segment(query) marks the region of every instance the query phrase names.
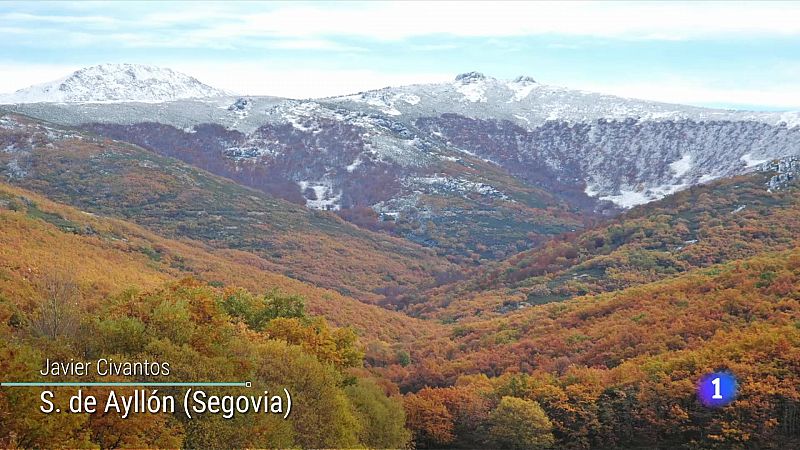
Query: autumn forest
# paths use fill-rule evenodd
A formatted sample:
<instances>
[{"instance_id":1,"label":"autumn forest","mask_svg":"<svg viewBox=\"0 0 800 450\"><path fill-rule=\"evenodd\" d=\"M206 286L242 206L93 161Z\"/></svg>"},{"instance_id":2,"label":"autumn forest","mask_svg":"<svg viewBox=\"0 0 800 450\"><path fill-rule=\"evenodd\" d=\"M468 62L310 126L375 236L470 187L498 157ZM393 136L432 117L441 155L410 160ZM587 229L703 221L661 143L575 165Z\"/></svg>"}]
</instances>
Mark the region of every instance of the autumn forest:
<instances>
[{"instance_id":1,"label":"autumn forest","mask_svg":"<svg viewBox=\"0 0 800 450\"><path fill-rule=\"evenodd\" d=\"M0 151L0 369L3 381L30 381L46 359L83 360L105 357L120 361L170 361L170 379L186 382L249 380L258 391L288 389L296 406L288 418L258 414L189 418L179 413L120 417L114 413L40 415L39 390L0 387L0 448L118 448L569 448L797 448L800 444L800 189L795 180L773 191L765 186L774 174L760 171L697 185L653 202L603 217L564 207L518 207L552 229L530 234L531 243L518 231L498 245L497 255L473 242L458 246L459 229L427 229L442 245L424 245L402 237L403 222L383 223L372 210L315 211L172 157L84 130L58 126L21 115L4 113L0 149L28 143L23 155ZM719 370L735 374L740 385L735 401L726 407L708 408L697 399L696 386L701 376ZM27 168L24 176L3 171L13 160ZM159 381L147 376L117 376L109 381ZM247 388L221 387L218 394L248 392ZM103 396L108 387L87 387L85 391Z\"/></svg>"}]
</instances>

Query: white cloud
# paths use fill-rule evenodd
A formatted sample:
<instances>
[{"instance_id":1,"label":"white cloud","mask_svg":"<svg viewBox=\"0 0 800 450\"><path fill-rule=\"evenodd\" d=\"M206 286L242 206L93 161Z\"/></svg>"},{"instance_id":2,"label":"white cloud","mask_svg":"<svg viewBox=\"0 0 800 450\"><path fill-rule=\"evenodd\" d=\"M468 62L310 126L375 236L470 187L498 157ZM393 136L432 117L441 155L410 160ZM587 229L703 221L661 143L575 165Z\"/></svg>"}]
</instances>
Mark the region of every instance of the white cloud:
<instances>
[{"instance_id":1,"label":"white cloud","mask_svg":"<svg viewBox=\"0 0 800 450\"><path fill-rule=\"evenodd\" d=\"M290 38L312 42L316 39L333 39L344 36L391 41L433 35L448 35L460 37L507 37L531 35L552 35L631 39L676 40L703 38L737 38L767 36L800 36L800 3L785 2L458 2L289 3L265 4L252 2L232 3L203 3L201 8L186 9L175 4L132 4L138 10L146 10L147 14L130 14L127 4L97 4L83 16L74 11L64 16L15 12L0 14L0 21L7 26L46 27L75 27L62 32L97 32L97 39L109 38L123 44L126 33L135 33L146 36L139 40L145 45L180 47L246 45L260 39ZM118 31L108 36L101 35L112 28Z\"/></svg>"},{"instance_id":2,"label":"white cloud","mask_svg":"<svg viewBox=\"0 0 800 450\"><path fill-rule=\"evenodd\" d=\"M45 15L25 13L12 12L8 13L0 14L0 20L6 23L15 22L28 23L32 22L62 24L79 24L83 26L94 26L111 27L120 25L121 21L108 16L86 15Z\"/></svg>"},{"instance_id":3,"label":"white cloud","mask_svg":"<svg viewBox=\"0 0 800 450\"><path fill-rule=\"evenodd\" d=\"M317 50L343 52L362 52L367 50L360 47L341 44L331 40L317 39L277 39L277 40L265 42L261 44L262 47L267 48L286 50Z\"/></svg>"},{"instance_id":4,"label":"white cloud","mask_svg":"<svg viewBox=\"0 0 800 450\"><path fill-rule=\"evenodd\" d=\"M205 26L188 32L192 39L225 39L260 36L306 37L341 35L367 37L384 40L397 40L414 37L441 34L458 36L497 37L556 34L561 35L668 40L710 37L740 37L744 35L800 35L800 4L787 2L530 2L375 2L377 3L338 4L334 7L316 4L282 4L262 13L252 6L246 14L212 12L204 21L198 13L186 18L186 23L204 22Z\"/></svg>"}]
</instances>

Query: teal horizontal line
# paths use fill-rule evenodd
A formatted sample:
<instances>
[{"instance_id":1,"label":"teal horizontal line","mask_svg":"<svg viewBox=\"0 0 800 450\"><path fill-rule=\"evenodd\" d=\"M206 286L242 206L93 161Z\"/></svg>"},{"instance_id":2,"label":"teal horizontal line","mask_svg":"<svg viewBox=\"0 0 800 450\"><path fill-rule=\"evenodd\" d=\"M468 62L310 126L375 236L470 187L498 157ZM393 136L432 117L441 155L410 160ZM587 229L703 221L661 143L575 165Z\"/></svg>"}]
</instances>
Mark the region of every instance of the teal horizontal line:
<instances>
[{"instance_id":1,"label":"teal horizontal line","mask_svg":"<svg viewBox=\"0 0 800 450\"><path fill-rule=\"evenodd\" d=\"M1 382L0 386L7 387L56 387L60 386L71 387L91 386L108 387L144 386L163 387L210 387L217 386L240 387L247 387L247 382L151 382Z\"/></svg>"}]
</instances>

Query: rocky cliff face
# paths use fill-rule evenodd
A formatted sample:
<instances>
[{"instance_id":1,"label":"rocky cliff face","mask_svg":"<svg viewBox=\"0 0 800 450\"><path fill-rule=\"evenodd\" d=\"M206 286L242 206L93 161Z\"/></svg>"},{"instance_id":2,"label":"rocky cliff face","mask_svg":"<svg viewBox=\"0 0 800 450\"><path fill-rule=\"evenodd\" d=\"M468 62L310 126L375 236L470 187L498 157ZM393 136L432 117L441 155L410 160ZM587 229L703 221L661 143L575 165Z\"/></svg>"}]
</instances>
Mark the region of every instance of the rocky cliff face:
<instances>
[{"instance_id":1,"label":"rocky cliff face","mask_svg":"<svg viewBox=\"0 0 800 450\"><path fill-rule=\"evenodd\" d=\"M767 187L770 192L786 188L800 173L800 156L791 156L771 161L760 165L759 170L767 172L774 172L774 175L767 181Z\"/></svg>"}]
</instances>

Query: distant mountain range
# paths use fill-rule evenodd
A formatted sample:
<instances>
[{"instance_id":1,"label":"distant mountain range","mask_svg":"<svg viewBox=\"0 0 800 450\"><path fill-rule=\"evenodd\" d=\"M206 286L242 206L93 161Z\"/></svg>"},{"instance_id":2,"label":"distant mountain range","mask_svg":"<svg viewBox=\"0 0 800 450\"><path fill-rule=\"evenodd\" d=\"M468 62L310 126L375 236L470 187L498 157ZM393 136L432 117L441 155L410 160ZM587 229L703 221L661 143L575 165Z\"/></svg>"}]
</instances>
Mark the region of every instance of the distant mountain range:
<instances>
[{"instance_id":1,"label":"distant mountain range","mask_svg":"<svg viewBox=\"0 0 800 450\"><path fill-rule=\"evenodd\" d=\"M500 257L532 247L552 235L583 228L586 219L647 203L698 184L755 170L760 164L800 153L800 112L760 112L721 110L643 101L544 85L525 75L506 82L474 72L458 75L453 82L392 87L352 95L312 100L233 96L168 69L129 65L103 65L80 70L65 80L6 96L8 110L60 124L75 126L182 160L244 184L313 209L332 210L362 226L387 230L450 255Z\"/></svg>"},{"instance_id":2,"label":"distant mountain range","mask_svg":"<svg viewBox=\"0 0 800 450\"><path fill-rule=\"evenodd\" d=\"M204 84L192 77L169 69L145 65L127 64L104 64L81 69L64 78L22 89L12 94L0 95L0 104L17 103L57 102L71 103L94 102L145 102L150 103L192 98L200 98L227 95L225 91L219 90Z\"/></svg>"}]
</instances>

